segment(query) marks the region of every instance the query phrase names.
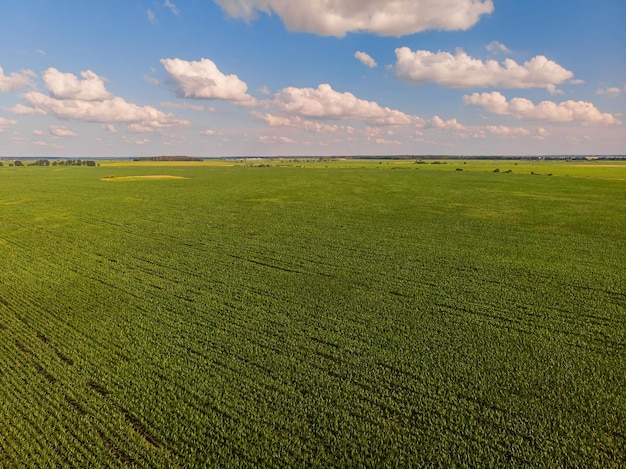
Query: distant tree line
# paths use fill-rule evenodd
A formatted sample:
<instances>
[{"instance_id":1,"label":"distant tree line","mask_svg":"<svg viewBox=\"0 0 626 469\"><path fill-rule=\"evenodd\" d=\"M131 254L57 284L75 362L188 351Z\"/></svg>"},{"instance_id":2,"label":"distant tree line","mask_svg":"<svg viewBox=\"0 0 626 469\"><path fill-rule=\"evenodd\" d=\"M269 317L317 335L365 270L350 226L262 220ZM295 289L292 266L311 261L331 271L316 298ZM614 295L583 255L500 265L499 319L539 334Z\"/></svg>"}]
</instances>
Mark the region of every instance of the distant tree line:
<instances>
[{"instance_id":1,"label":"distant tree line","mask_svg":"<svg viewBox=\"0 0 626 469\"><path fill-rule=\"evenodd\" d=\"M20 160L16 160L9 162L9 166L45 166L93 166L91 167L99 166L99 164L92 160L71 159L65 160L55 160L51 161L46 159L37 159L37 160L26 162ZM4 166L4 162L0 161L0 166Z\"/></svg>"}]
</instances>

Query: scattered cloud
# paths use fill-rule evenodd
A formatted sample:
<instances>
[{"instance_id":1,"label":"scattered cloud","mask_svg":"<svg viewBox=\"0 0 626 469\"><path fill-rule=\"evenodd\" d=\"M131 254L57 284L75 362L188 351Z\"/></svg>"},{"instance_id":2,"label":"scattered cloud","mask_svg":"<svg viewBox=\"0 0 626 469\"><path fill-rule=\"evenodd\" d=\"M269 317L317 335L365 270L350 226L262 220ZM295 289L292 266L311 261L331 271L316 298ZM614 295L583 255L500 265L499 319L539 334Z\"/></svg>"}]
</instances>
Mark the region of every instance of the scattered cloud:
<instances>
[{"instance_id":1,"label":"scattered cloud","mask_svg":"<svg viewBox=\"0 0 626 469\"><path fill-rule=\"evenodd\" d=\"M272 136L263 135L258 137L258 142L267 144L268 143L280 143L291 144L296 143L295 141L287 137L282 136L270 135Z\"/></svg>"},{"instance_id":2,"label":"scattered cloud","mask_svg":"<svg viewBox=\"0 0 626 469\"><path fill-rule=\"evenodd\" d=\"M298 121L292 117L286 117L278 116L267 113L262 113L255 111L251 113L254 118L264 121L265 123L271 127L293 127L297 125Z\"/></svg>"},{"instance_id":3,"label":"scattered cloud","mask_svg":"<svg viewBox=\"0 0 626 469\"><path fill-rule=\"evenodd\" d=\"M36 52L38 54L44 56L46 55L46 52L45 51L41 49L37 49Z\"/></svg>"},{"instance_id":4,"label":"scattered cloud","mask_svg":"<svg viewBox=\"0 0 626 469\"><path fill-rule=\"evenodd\" d=\"M155 78L148 75L144 75L143 77L145 81L149 83L155 87L159 87L160 86L160 82Z\"/></svg>"},{"instance_id":5,"label":"scattered cloud","mask_svg":"<svg viewBox=\"0 0 626 469\"><path fill-rule=\"evenodd\" d=\"M146 15L149 23L154 24L156 23L156 16L154 12L152 10L148 9L146 12Z\"/></svg>"},{"instance_id":6,"label":"scattered cloud","mask_svg":"<svg viewBox=\"0 0 626 469\"><path fill-rule=\"evenodd\" d=\"M33 87L34 85L31 79L36 76L34 72L30 70L22 70L18 73L14 72L9 75L4 75L4 70L0 65L0 92L13 92L19 89L29 86Z\"/></svg>"},{"instance_id":7,"label":"scattered cloud","mask_svg":"<svg viewBox=\"0 0 626 469\"><path fill-rule=\"evenodd\" d=\"M105 79L99 76L90 70L82 71L81 76L83 80L78 79L74 74L61 72L54 68L48 68L42 76L51 97L58 99L66 99L86 101L102 101L110 98L112 94L105 90Z\"/></svg>"},{"instance_id":8,"label":"scattered cloud","mask_svg":"<svg viewBox=\"0 0 626 469\"><path fill-rule=\"evenodd\" d=\"M42 130L38 129L34 129L32 132L33 136L34 135L40 136L44 134L44 132Z\"/></svg>"},{"instance_id":9,"label":"scattered cloud","mask_svg":"<svg viewBox=\"0 0 626 469\"><path fill-rule=\"evenodd\" d=\"M178 15L180 12L180 11L177 6L168 0L165 0L164 5L164 7L169 8L174 15Z\"/></svg>"},{"instance_id":10,"label":"scattered cloud","mask_svg":"<svg viewBox=\"0 0 626 469\"><path fill-rule=\"evenodd\" d=\"M140 124L155 129L159 129L176 126L185 126L191 124L187 121L181 120L172 114L166 114L151 106L141 106L130 103L119 97L112 96L104 87L104 80L89 70L80 73L84 80L79 80L76 76L70 73L63 73L51 68L44 73L43 77L49 92L49 96L37 91L31 91L21 95L22 100L28 105L19 104L11 109L16 114L33 114L52 115L62 120L107 123L117 123Z\"/></svg>"},{"instance_id":11,"label":"scattered cloud","mask_svg":"<svg viewBox=\"0 0 626 469\"><path fill-rule=\"evenodd\" d=\"M511 53L511 51L508 47L501 43L497 41L492 41L486 46L486 50L495 55L496 54L503 53L507 54Z\"/></svg>"},{"instance_id":12,"label":"scattered cloud","mask_svg":"<svg viewBox=\"0 0 626 469\"><path fill-rule=\"evenodd\" d=\"M160 106L165 107L181 109L185 110L204 111L206 110L205 106L189 103L184 103L164 102L160 102Z\"/></svg>"},{"instance_id":13,"label":"scattered cloud","mask_svg":"<svg viewBox=\"0 0 626 469\"><path fill-rule=\"evenodd\" d=\"M262 86L259 90L260 93L267 96L271 95L271 90L266 86Z\"/></svg>"},{"instance_id":14,"label":"scattered cloud","mask_svg":"<svg viewBox=\"0 0 626 469\"><path fill-rule=\"evenodd\" d=\"M210 129L208 129L201 131L200 134L206 136L219 136L223 135L223 132Z\"/></svg>"},{"instance_id":15,"label":"scattered cloud","mask_svg":"<svg viewBox=\"0 0 626 469\"><path fill-rule=\"evenodd\" d=\"M435 116L427 122L426 127L430 128L446 130L461 130L465 128L465 127L457 122L456 118L451 119L447 120L444 120L437 116Z\"/></svg>"},{"instance_id":16,"label":"scattered cloud","mask_svg":"<svg viewBox=\"0 0 626 469\"><path fill-rule=\"evenodd\" d=\"M369 67L370 68L374 68L378 65L376 61L368 54L364 52L358 51L357 51L354 56L356 58L363 64Z\"/></svg>"},{"instance_id":17,"label":"scattered cloud","mask_svg":"<svg viewBox=\"0 0 626 469\"><path fill-rule=\"evenodd\" d=\"M18 124L16 120L0 117L0 134L8 129L8 127Z\"/></svg>"},{"instance_id":18,"label":"scattered cloud","mask_svg":"<svg viewBox=\"0 0 626 469\"><path fill-rule=\"evenodd\" d=\"M407 47L402 47L395 50L397 59L394 69L396 77L404 81L418 85L428 83L435 83L445 87L458 88L482 87L523 88L543 87L554 90L554 85L562 83L573 78L573 73L541 55L535 57L521 65L510 59L505 59L502 66L496 59L484 61L471 57L459 48L454 55L448 52L439 52L435 53L424 50L413 51Z\"/></svg>"},{"instance_id":19,"label":"scattered cloud","mask_svg":"<svg viewBox=\"0 0 626 469\"><path fill-rule=\"evenodd\" d=\"M598 89L596 93L600 95L606 95L612 97L616 97L620 95L622 91L620 88L616 87L608 87L610 88ZM626 86L625 89L626 91Z\"/></svg>"},{"instance_id":20,"label":"scattered cloud","mask_svg":"<svg viewBox=\"0 0 626 469\"><path fill-rule=\"evenodd\" d=\"M486 125L485 130L490 134L498 136L526 136L531 134L530 130L522 127L512 127L500 125L496 126L492 125Z\"/></svg>"},{"instance_id":21,"label":"scattered cloud","mask_svg":"<svg viewBox=\"0 0 626 469\"><path fill-rule=\"evenodd\" d=\"M40 141L31 142L32 145L49 148L60 149L64 148L60 144L52 142Z\"/></svg>"},{"instance_id":22,"label":"scattered cloud","mask_svg":"<svg viewBox=\"0 0 626 469\"><path fill-rule=\"evenodd\" d=\"M102 128L111 133L116 133L118 132L115 126L111 124L105 124L107 125L103 125Z\"/></svg>"},{"instance_id":23,"label":"scattered cloud","mask_svg":"<svg viewBox=\"0 0 626 469\"><path fill-rule=\"evenodd\" d=\"M526 98L514 98L509 101L500 93L496 92L467 95L463 97L464 104L476 105L496 114L513 116L521 120L560 122L578 122L586 124L592 124L613 125L622 123L616 117L608 113L602 113L592 104L588 102L570 100L559 103L544 101L536 105Z\"/></svg>"},{"instance_id":24,"label":"scattered cloud","mask_svg":"<svg viewBox=\"0 0 626 469\"><path fill-rule=\"evenodd\" d=\"M193 99L215 99L226 100L242 106L251 106L257 103L256 99L247 94L247 84L241 80L235 74L226 75L221 72L212 60L204 58L198 61L188 61L177 59L161 59L162 63L169 75L168 81L178 97Z\"/></svg>"},{"instance_id":25,"label":"scattered cloud","mask_svg":"<svg viewBox=\"0 0 626 469\"><path fill-rule=\"evenodd\" d=\"M148 125L146 125L139 123L135 123L127 126L127 130L130 132L135 133L151 133L155 131L155 128Z\"/></svg>"},{"instance_id":26,"label":"scattered cloud","mask_svg":"<svg viewBox=\"0 0 626 469\"><path fill-rule=\"evenodd\" d=\"M319 35L343 37L348 33L360 32L377 34L383 36L403 36L430 29L453 30L465 30L474 26L482 15L490 14L494 9L492 0L448 0L444 2L437 0L312 0L304 1L282 0L214 0L228 16L249 21L255 20L259 13L274 14L280 17L288 30L314 33Z\"/></svg>"},{"instance_id":27,"label":"scattered cloud","mask_svg":"<svg viewBox=\"0 0 626 469\"><path fill-rule=\"evenodd\" d=\"M50 134L56 137L75 137L79 135L64 126L52 125L50 127L49 125L49 130Z\"/></svg>"},{"instance_id":28,"label":"scattered cloud","mask_svg":"<svg viewBox=\"0 0 626 469\"><path fill-rule=\"evenodd\" d=\"M257 119L266 122L267 125L271 127L296 127L312 133L333 133L342 130L348 133L353 131L353 127L334 124L329 124L317 121L306 120L298 116L294 116L286 117L253 111L252 116Z\"/></svg>"},{"instance_id":29,"label":"scattered cloud","mask_svg":"<svg viewBox=\"0 0 626 469\"><path fill-rule=\"evenodd\" d=\"M317 119L366 121L371 124L382 125L399 125L420 124L424 121L419 117L406 114L400 111L381 106L375 102L360 99L349 92L337 92L328 84L321 84L316 88L302 88L288 87L275 94L271 105L285 114Z\"/></svg>"}]
</instances>

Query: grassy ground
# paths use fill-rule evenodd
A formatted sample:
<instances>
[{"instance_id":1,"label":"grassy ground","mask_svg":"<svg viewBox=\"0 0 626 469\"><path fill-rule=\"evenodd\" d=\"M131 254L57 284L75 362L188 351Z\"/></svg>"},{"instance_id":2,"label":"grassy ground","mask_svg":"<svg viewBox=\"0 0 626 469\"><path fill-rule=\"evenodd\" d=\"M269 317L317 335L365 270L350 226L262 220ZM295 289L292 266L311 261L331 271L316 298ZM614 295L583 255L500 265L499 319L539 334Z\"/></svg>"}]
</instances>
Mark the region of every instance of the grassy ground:
<instances>
[{"instance_id":1,"label":"grassy ground","mask_svg":"<svg viewBox=\"0 0 626 469\"><path fill-rule=\"evenodd\" d=\"M450 162L442 164L378 161L284 161L234 162L232 166L185 164L103 164L99 167L0 167L0 466L138 466L142 467L265 466L406 466L413 465L622 467L626 462L626 387L623 362L626 358L626 182L626 166L587 162Z\"/></svg>"}]
</instances>

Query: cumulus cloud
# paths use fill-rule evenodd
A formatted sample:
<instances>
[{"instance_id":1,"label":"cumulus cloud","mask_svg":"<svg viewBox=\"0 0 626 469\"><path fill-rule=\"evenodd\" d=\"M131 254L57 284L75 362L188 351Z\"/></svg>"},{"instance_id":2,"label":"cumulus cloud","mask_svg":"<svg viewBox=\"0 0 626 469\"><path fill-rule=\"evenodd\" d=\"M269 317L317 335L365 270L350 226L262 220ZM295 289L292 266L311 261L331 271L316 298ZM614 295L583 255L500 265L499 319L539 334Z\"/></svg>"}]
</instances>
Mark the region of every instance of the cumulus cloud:
<instances>
[{"instance_id":1,"label":"cumulus cloud","mask_svg":"<svg viewBox=\"0 0 626 469\"><path fill-rule=\"evenodd\" d=\"M168 0L165 0L164 5L164 7L169 8L171 12L175 15L177 15L181 12L180 11L176 5Z\"/></svg>"},{"instance_id":2,"label":"cumulus cloud","mask_svg":"<svg viewBox=\"0 0 626 469\"><path fill-rule=\"evenodd\" d=\"M33 86L31 79L36 76L34 72L30 70L22 70L18 73L14 72L9 75L5 75L4 70L0 65L0 92L12 92L27 86Z\"/></svg>"},{"instance_id":3,"label":"cumulus cloud","mask_svg":"<svg viewBox=\"0 0 626 469\"><path fill-rule=\"evenodd\" d=\"M570 100L559 103L551 101L543 101L536 105L526 98L514 98L509 101L499 91L489 93L475 93L463 97L465 104L480 106L487 110L496 114L510 115L522 120L527 120L557 122L578 122L588 124L614 125L622 123L616 117L608 113L602 113L592 104L588 102Z\"/></svg>"},{"instance_id":4,"label":"cumulus cloud","mask_svg":"<svg viewBox=\"0 0 626 469\"><path fill-rule=\"evenodd\" d=\"M270 136L263 135L258 137L258 141L261 143L286 143L291 144L296 143L295 141L287 137L271 135L272 136Z\"/></svg>"},{"instance_id":5,"label":"cumulus cloud","mask_svg":"<svg viewBox=\"0 0 626 469\"><path fill-rule=\"evenodd\" d=\"M224 134L220 131L216 131L211 129L208 129L201 131L200 134L206 136L220 136Z\"/></svg>"},{"instance_id":6,"label":"cumulus cloud","mask_svg":"<svg viewBox=\"0 0 626 469\"><path fill-rule=\"evenodd\" d=\"M475 25L482 15L489 14L495 9L491 0L410 0L220 0L214 0L229 17L253 21L259 13L274 14L280 17L288 30L308 32L320 35L341 37L351 32L373 33L384 36L403 36L430 29L455 30L466 30Z\"/></svg>"},{"instance_id":7,"label":"cumulus cloud","mask_svg":"<svg viewBox=\"0 0 626 469\"><path fill-rule=\"evenodd\" d=\"M49 127L49 131L51 135L58 137L74 137L78 135L78 134L63 126L52 125L50 126Z\"/></svg>"},{"instance_id":8,"label":"cumulus cloud","mask_svg":"<svg viewBox=\"0 0 626 469\"><path fill-rule=\"evenodd\" d=\"M357 51L354 56L356 58L363 64L369 67L369 68L373 68L377 67L377 63L370 55L366 53L361 51Z\"/></svg>"},{"instance_id":9,"label":"cumulus cloud","mask_svg":"<svg viewBox=\"0 0 626 469\"><path fill-rule=\"evenodd\" d=\"M204 58L198 61L188 61L177 59L161 59L162 63L169 75L168 81L178 97L194 99L217 99L230 101L238 105L251 106L256 104L256 100L247 93L248 85L233 74L227 76L221 72L212 60Z\"/></svg>"},{"instance_id":10,"label":"cumulus cloud","mask_svg":"<svg viewBox=\"0 0 626 469\"><path fill-rule=\"evenodd\" d=\"M503 53L507 54L511 52L509 48L503 44L497 41L491 41L486 47L487 51L488 51L493 54Z\"/></svg>"},{"instance_id":11,"label":"cumulus cloud","mask_svg":"<svg viewBox=\"0 0 626 469\"><path fill-rule=\"evenodd\" d=\"M282 112L291 115L295 115L307 118L338 120L349 120L364 121L371 124L384 125L402 125L419 124L424 121L418 117L406 114L400 111L381 106L375 102L360 99L348 92L337 92L328 84L321 84L316 88L302 88L288 87L275 94L274 98L271 104Z\"/></svg>"},{"instance_id":12,"label":"cumulus cloud","mask_svg":"<svg viewBox=\"0 0 626 469\"><path fill-rule=\"evenodd\" d=\"M112 96L106 89L104 83L105 79L99 76L90 70L82 71L81 73L82 81L72 73L63 73L54 68L48 68L42 76L51 97L58 99L66 99L86 101L99 101L108 99Z\"/></svg>"},{"instance_id":13,"label":"cumulus cloud","mask_svg":"<svg viewBox=\"0 0 626 469\"><path fill-rule=\"evenodd\" d=\"M134 123L127 126L127 130L130 132L135 133L153 133L155 130L155 128L148 125L146 125L138 123Z\"/></svg>"},{"instance_id":14,"label":"cumulus cloud","mask_svg":"<svg viewBox=\"0 0 626 469\"><path fill-rule=\"evenodd\" d=\"M11 110L16 114L33 114L52 115L62 120L104 123L117 123L138 124L156 129L190 125L188 121L181 120L172 114L166 114L151 106L140 106L126 101L119 97L112 96L104 87L104 80L89 70L81 73L83 80L79 80L76 76L70 73L63 73L51 68L45 72L43 77L49 92L49 96L37 91L32 91L22 94L21 98L28 105L18 104Z\"/></svg>"},{"instance_id":15,"label":"cumulus cloud","mask_svg":"<svg viewBox=\"0 0 626 469\"><path fill-rule=\"evenodd\" d=\"M427 122L426 127L430 128L446 130L461 130L465 128L465 127L457 122L456 118L445 120L441 119L439 116L435 116Z\"/></svg>"},{"instance_id":16,"label":"cumulus cloud","mask_svg":"<svg viewBox=\"0 0 626 469\"><path fill-rule=\"evenodd\" d=\"M329 124L317 121L306 120L298 116L293 116L287 117L279 116L268 113L261 113L253 110L252 116L257 119L266 122L267 125L271 127L297 127L312 133L333 133L342 130L348 133L353 131L353 127L334 124Z\"/></svg>"},{"instance_id":17,"label":"cumulus cloud","mask_svg":"<svg viewBox=\"0 0 626 469\"><path fill-rule=\"evenodd\" d=\"M500 125L498 126L489 125L485 127L486 131L493 135L500 136L526 136L531 134L530 130L522 127L513 127Z\"/></svg>"},{"instance_id":18,"label":"cumulus cloud","mask_svg":"<svg viewBox=\"0 0 626 469\"><path fill-rule=\"evenodd\" d=\"M151 106L141 106L126 102L123 98L116 97L101 101L90 101L63 99L56 99L38 92L23 93L22 97L31 107L24 106L13 108L16 113L25 113L24 110L30 109L30 113L48 114L53 115L62 120L104 123L141 123L156 128L160 128L185 125L190 124L186 121L182 121L172 114L166 114Z\"/></svg>"},{"instance_id":19,"label":"cumulus cloud","mask_svg":"<svg viewBox=\"0 0 626 469\"><path fill-rule=\"evenodd\" d=\"M573 78L573 73L543 56L537 56L521 65L511 59L505 59L502 66L497 60L490 60L484 61L471 57L459 48L454 55L447 52L439 52L435 53L424 50L413 51L407 47L402 47L395 50L397 59L394 69L396 77L404 81L414 84L436 83L442 86L454 88L483 87L524 88L543 87L554 91L554 85L562 83Z\"/></svg>"},{"instance_id":20,"label":"cumulus cloud","mask_svg":"<svg viewBox=\"0 0 626 469\"><path fill-rule=\"evenodd\" d=\"M9 127L17 124L16 120L0 117L0 133L6 131Z\"/></svg>"},{"instance_id":21,"label":"cumulus cloud","mask_svg":"<svg viewBox=\"0 0 626 469\"><path fill-rule=\"evenodd\" d=\"M164 102L160 102L160 106L181 109L185 110L204 111L206 110L204 106L202 105L198 105L190 103L184 103Z\"/></svg>"},{"instance_id":22,"label":"cumulus cloud","mask_svg":"<svg viewBox=\"0 0 626 469\"><path fill-rule=\"evenodd\" d=\"M610 88L600 89L597 90L597 94L602 95L607 95L611 97L616 97L620 95L622 90L620 88L616 87L608 87Z\"/></svg>"},{"instance_id":23,"label":"cumulus cloud","mask_svg":"<svg viewBox=\"0 0 626 469\"><path fill-rule=\"evenodd\" d=\"M264 121L265 123L271 127L293 127L297 125L298 121L293 118L287 117L278 116L268 113L262 113L255 111L251 113L254 118Z\"/></svg>"}]
</instances>

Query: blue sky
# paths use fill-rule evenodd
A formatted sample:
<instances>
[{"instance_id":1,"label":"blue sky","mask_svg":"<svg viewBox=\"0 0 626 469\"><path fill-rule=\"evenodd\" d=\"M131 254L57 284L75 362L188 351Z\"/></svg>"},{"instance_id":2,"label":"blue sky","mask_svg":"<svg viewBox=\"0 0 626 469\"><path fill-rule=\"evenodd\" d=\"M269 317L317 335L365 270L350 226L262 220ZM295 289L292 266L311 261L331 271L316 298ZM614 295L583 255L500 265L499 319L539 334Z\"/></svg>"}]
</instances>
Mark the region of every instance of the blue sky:
<instances>
[{"instance_id":1,"label":"blue sky","mask_svg":"<svg viewBox=\"0 0 626 469\"><path fill-rule=\"evenodd\" d=\"M106 157L172 154L202 156L412 154L509 155L538 154L626 154L625 110L626 106L626 2L619 0L447 0L205 0L95 1L3 0L0 7L0 156Z\"/></svg>"}]
</instances>

